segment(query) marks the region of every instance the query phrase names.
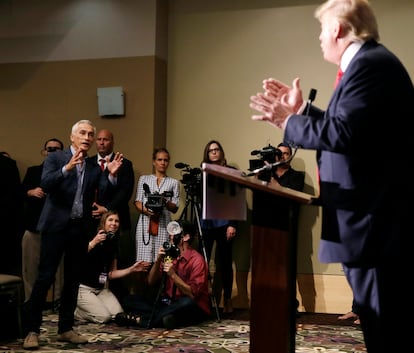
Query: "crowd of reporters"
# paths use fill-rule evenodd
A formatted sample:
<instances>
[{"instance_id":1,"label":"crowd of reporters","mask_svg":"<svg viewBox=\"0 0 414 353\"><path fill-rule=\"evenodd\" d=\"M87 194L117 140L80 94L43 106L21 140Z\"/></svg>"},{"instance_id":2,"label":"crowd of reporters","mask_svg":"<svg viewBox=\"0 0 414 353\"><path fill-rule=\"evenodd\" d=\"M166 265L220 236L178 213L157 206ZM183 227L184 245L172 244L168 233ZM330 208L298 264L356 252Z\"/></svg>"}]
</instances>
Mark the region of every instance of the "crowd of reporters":
<instances>
[{"instance_id":1,"label":"crowd of reporters","mask_svg":"<svg viewBox=\"0 0 414 353\"><path fill-rule=\"evenodd\" d=\"M39 349L39 330L42 320L37 314L46 308L45 290L53 283L55 310L59 311L59 340L80 344L87 343L86 338L74 331L72 326L75 320L103 323L114 321L120 325L148 327L162 326L170 328L197 323L210 317L212 305L209 298L209 265L214 241L217 241L216 262L224 280L213 282L213 294L218 304L223 296L223 313L232 312L231 296L233 283L232 254L232 239L236 234L237 222L229 220L212 227L218 221L202 220L199 229L193 221L176 216L178 222L173 221L172 216L177 213L180 201L180 181L184 186L186 197L194 197L197 203L201 203L201 168L192 168L186 163L177 163L176 167L182 170L182 181L166 176L171 156L166 148L155 149L152 156L153 174L143 175L138 179L134 204L139 215L133 237L129 201L132 196L135 179L132 162L114 151L114 137L111 131L104 129L97 131L90 121L82 120L74 124L71 134L78 135L78 144L73 142L66 150L62 141L55 138L47 139L41 152L47 164L46 173L42 164L29 167L22 184L16 162L9 156L0 156L1 165L10 169L9 177L15 177L6 184L15 187L7 202L17 205L11 209L17 221L4 224L20 225L19 218L24 213L26 233L23 229L10 231L8 239L20 239L25 256L21 259L23 265L18 264L12 269L2 265L1 272L23 276L25 289L25 320L27 335L23 345L25 349ZM90 216L73 217L75 204L68 208L70 217L64 221L48 218L47 213L57 212L52 202L62 202L64 191L58 196L54 190L47 192L47 182L53 173L62 174L53 182L61 183L71 163L76 170L79 178L88 178L87 174L79 174L79 166L83 164L86 173L94 168L93 174L97 181L87 195L91 205L85 207L84 212L90 212ZM63 258L53 256L53 263L41 257L43 238L51 240L50 234L57 237L65 233L87 236L86 240L79 239L75 248L64 249L61 242L47 242L49 253L56 245L67 258L78 256L79 271L69 276L64 270ZM227 166L223 148L219 141L212 140L206 144L202 162L215 163ZM68 290L65 286L71 285L72 296L76 293L75 306L67 304ZM87 129L87 146L81 154L83 128ZM8 247L8 252L22 253L19 244ZM97 155L87 156L93 141L96 145ZM179 231L168 231L168 226L176 223ZM118 166L108 171L108 166L114 159ZM268 162L266 155L259 154L259 160ZM52 153L58 153L57 158L48 159ZM55 161L60 161L57 169L53 169ZM48 202L48 211L44 210L44 201ZM222 283L221 287L214 287L215 282ZM204 234L204 244L198 240ZM141 293L136 287L136 281L141 287ZM38 223L43 211L43 222ZM85 245L85 251L77 251Z\"/></svg>"}]
</instances>

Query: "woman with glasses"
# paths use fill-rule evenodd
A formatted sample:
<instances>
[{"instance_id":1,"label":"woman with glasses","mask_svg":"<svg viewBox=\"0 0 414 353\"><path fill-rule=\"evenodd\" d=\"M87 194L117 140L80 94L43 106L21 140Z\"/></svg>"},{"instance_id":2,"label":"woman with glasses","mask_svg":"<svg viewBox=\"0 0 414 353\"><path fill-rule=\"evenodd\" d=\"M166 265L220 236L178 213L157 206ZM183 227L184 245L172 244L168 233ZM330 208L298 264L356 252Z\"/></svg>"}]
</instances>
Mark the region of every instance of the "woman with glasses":
<instances>
[{"instance_id":1,"label":"woman with glasses","mask_svg":"<svg viewBox=\"0 0 414 353\"><path fill-rule=\"evenodd\" d=\"M213 294L217 303L220 303L221 295L223 291L223 313L229 313L233 312L232 301L231 297L233 284L232 249L233 238L236 234L237 221L227 220L206 220L202 219L201 225L206 253L208 262L210 262L211 254L214 242L216 242L215 259L216 269L213 282ZM202 163L206 163L215 164L228 167L223 148L220 142L215 140L211 140L205 145ZM220 275L221 277L221 287L220 284Z\"/></svg>"}]
</instances>

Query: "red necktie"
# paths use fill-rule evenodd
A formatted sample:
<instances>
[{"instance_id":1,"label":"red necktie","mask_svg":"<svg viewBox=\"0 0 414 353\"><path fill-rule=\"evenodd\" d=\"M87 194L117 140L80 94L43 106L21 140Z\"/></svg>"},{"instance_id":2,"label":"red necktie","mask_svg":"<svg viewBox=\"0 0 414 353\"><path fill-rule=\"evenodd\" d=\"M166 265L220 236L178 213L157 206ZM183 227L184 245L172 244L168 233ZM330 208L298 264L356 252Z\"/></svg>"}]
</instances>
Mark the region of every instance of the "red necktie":
<instances>
[{"instance_id":1,"label":"red necktie","mask_svg":"<svg viewBox=\"0 0 414 353\"><path fill-rule=\"evenodd\" d=\"M101 158L103 159L98 160L100 161L100 167L103 172L105 169L105 159Z\"/></svg>"},{"instance_id":2,"label":"red necktie","mask_svg":"<svg viewBox=\"0 0 414 353\"><path fill-rule=\"evenodd\" d=\"M343 75L343 71L339 68L337 74L334 86L334 88L336 88Z\"/></svg>"}]
</instances>

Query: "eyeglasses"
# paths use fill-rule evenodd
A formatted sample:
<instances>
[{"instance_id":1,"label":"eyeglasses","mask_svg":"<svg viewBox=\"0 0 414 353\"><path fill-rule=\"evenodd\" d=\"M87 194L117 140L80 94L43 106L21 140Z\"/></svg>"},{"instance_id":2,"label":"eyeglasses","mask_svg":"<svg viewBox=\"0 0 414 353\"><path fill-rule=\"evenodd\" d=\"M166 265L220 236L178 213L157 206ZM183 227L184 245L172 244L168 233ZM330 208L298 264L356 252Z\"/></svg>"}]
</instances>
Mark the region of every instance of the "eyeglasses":
<instances>
[{"instance_id":1,"label":"eyeglasses","mask_svg":"<svg viewBox=\"0 0 414 353\"><path fill-rule=\"evenodd\" d=\"M216 152L220 152L220 148L211 148L213 149L209 149L208 152L209 153Z\"/></svg>"},{"instance_id":2,"label":"eyeglasses","mask_svg":"<svg viewBox=\"0 0 414 353\"><path fill-rule=\"evenodd\" d=\"M58 147L54 147L50 146L51 147L46 147L46 151L49 152L54 152L58 150L60 150L62 149Z\"/></svg>"}]
</instances>

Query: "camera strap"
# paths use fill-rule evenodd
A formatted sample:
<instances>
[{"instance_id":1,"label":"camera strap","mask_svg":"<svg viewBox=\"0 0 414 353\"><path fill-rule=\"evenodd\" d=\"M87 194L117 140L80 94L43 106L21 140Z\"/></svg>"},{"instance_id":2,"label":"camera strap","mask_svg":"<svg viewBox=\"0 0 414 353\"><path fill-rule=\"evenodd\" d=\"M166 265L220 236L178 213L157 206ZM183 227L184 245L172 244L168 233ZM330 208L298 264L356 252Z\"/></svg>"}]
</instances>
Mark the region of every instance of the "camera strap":
<instances>
[{"instance_id":1,"label":"camera strap","mask_svg":"<svg viewBox=\"0 0 414 353\"><path fill-rule=\"evenodd\" d=\"M159 215L149 216L149 227L148 231L150 235L156 236L158 235L159 221Z\"/></svg>"}]
</instances>

